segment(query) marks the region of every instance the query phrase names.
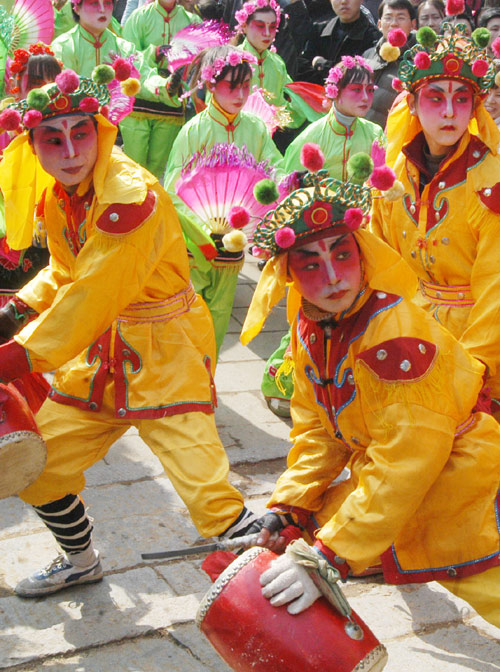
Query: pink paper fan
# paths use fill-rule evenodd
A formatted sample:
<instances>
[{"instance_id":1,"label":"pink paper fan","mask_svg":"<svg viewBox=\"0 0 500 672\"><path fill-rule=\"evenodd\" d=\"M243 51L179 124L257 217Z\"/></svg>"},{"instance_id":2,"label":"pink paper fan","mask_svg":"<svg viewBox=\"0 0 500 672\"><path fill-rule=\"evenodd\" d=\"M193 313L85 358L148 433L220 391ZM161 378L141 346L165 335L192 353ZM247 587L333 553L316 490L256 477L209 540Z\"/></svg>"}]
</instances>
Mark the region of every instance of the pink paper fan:
<instances>
[{"instance_id":1,"label":"pink paper fan","mask_svg":"<svg viewBox=\"0 0 500 672\"><path fill-rule=\"evenodd\" d=\"M132 111L135 100L135 97L126 95L121 88L121 82L115 78L108 86L110 93L110 100L108 106L109 111L107 117L113 124L117 125ZM130 77L136 78L140 80L140 74L136 67L133 65L134 56L132 56L127 59L131 65L131 70Z\"/></svg>"},{"instance_id":2,"label":"pink paper fan","mask_svg":"<svg viewBox=\"0 0 500 672\"><path fill-rule=\"evenodd\" d=\"M224 234L232 230L227 220L230 209L237 206L245 208L250 216L250 222L243 229L250 242L257 223L269 210L274 208L276 204L264 205L258 202L253 195L254 186L262 179L275 177L273 169L267 161L258 163L245 147L239 148L232 144L220 143L207 150L196 153L184 166L175 188L178 195L207 225L211 232Z\"/></svg>"},{"instance_id":3,"label":"pink paper fan","mask_svg":"<svg viewBox=\"0 0 500 672\"><path fill-rule=\"evenodd\" d=\"M53 38L54 32L54 14L51 0L16 0L12 12L15 23L10 50L12 51L19 48L23 48L27 49L29 45L34 44L40 41L50 45Z\"/></svg>"},{"instance_id":4,"label":"pink paper fan","mask_svg":"<svg viewBox=\"0 0 500 672\"><path fill-rule=\"evenodd\" d=\"M212 20L197 24L193 24L189 25L177 32L171 41L166 54L169 64L169 70L172 72L183 66L190 64L197 55L204 49L225 44L228 42L231 36L231 32L226 24L222 22Z\"/></svg>"},{"instance_id":5,"label":"pink paper fan","mask_svg":"<svg viewBox=\"0 0 500 672\"><path fill-rule=\"evenodd\" d=\"M279 126L277 115L277 107L267 102L262 89L255 89L253 93L248 98L243 110L253 114L261 119L266 125L272 135Z\"/></svg>"}]
</instances>

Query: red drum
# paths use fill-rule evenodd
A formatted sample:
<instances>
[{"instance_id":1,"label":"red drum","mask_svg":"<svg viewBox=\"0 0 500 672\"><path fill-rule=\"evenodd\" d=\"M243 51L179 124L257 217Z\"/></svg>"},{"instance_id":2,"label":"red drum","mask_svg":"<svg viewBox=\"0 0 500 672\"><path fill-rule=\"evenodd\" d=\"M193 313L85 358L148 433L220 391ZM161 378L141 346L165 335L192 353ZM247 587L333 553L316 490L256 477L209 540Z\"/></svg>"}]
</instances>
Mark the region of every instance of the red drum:
<instances>
[{"instance_id":1,"label":"red drum","mask_svg":"<svg viewBox=\"0 0 500 672\"><path fill-rule=\"evenodd\" d=\"M34 482L44 469L47 455L46 446L38 431L34 417L26 400L12 384L6 385L0 384L0 499L17 494Z\"/></svg>"},{"instance_id":2,"label":"red drum","mask_svg":"<svg viewBox=\"0 0 500 672\"><path fill-rule=\"evenodd\" d=\"M218 653L233 670L241 672L380 672L387 664L387 651L356 613L352 612L350 620L341 615L324 597L320 598L308 609L297 615L289 615L286 606L274 607L262 596L259 578L277 555L266 549L254 547L239 556L218 578L202 600L197 615L197 624Z\"/></svg>"}]
</instances>

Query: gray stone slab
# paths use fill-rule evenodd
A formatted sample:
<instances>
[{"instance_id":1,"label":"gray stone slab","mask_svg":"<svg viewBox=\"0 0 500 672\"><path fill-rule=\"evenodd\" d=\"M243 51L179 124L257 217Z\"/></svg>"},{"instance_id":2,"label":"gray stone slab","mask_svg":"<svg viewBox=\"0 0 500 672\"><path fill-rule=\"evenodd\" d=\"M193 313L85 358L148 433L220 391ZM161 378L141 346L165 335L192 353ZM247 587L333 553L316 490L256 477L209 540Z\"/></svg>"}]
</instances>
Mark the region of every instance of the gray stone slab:
<instances>
[{"instance_id":1,"label":"gray stone slab","mask_svg":"<svg viewBox=\"0 0 500 672\"><path fill-rule=\"evenodd\" d=\"M257 462L261 460L266 460L280 458L286 456L290 448L289 437L289 427L284 423L261 423L257 426L252 427L242 422L241 428L220 428L219 433L232 465L244 462Z\"/></svg>"},{"instance_id":2,"label":"gray stone slab","mask_svg":"<svg viewBox=\"0 0 500 672\"><path fill-rule=\"evenodd\" d=\"M219 363L224 362L239 362L253 360L258 361L262 359L262 357L259 353L241 345L239 340L241 328L240 325L238 329L235 333L227 333L224 339L219 355Z\"/></svg>"},{"instance_id":3,"label":"gray stone slab","mask_svg":"<svg viewBox=\"0 0 500 672\"><path fill-rule=\"evenodd\" d=\"M216 368L215 377L215 383L219 394L231 392L241 392L255 389L256 390L260 389L265 363L261 361L257 362L249 361L244 361L237 364L220 362Z\"/></svg>"},{"instance_id":4,"label":"gray stone slab","mask_svg":"<svg viewBox=\"0 0 500 672\"><path fill-rule=\"evenodd\" d=\"M128 637L136 637L173 624L192 621L196 613L199 601L195 595L171 596L171 591L163 578L152 568L146 567L132 571L108 576L99 584L69 588L64 592L35 602L14 597L0 599L0 629L2 633L2 646L0 650L0 666L12 665L30 661L38 657L52 656L92 646L100 646Z\"/></svg>"},{"instance_id":5,"label":"gray stone slab","mask_svg":"<svg viewBox=\"0 0 500 672\"><path fill-rule=\"evenodd\" d=\"M272 331L280 331L284 334L288 328L288 324L286 318L286 309L284 305L281 304L276 306L268 317L261 333L257 338L262 337L262 333L266 333ZM232 315L242 326L247 312L246 308L235 307L233 311Z\"/></svg>"}]
</instances>

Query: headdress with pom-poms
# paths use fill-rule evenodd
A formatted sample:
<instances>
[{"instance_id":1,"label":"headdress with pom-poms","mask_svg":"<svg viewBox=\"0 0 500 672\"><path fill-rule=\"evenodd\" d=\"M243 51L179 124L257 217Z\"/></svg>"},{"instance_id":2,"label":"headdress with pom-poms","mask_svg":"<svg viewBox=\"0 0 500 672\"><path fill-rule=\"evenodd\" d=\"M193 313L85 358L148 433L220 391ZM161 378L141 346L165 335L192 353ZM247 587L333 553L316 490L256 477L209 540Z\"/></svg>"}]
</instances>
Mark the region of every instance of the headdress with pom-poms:
<instances>
[{"instance_id":1,"label":"headdress with pom-poms","mask_svg":"<svg viewBox=\"0 0 500 672\"><path fill-rule=\"evenodd\" d=\"M339 91L338 84L343 78L347 70L357 67L362 68L373 74L373 70L370 64L361 56L358 55L354 56L342 56L340 63L330 68L328 75L325 81L325 96L331 100L334 100L338 95Z\"/></svg>"},{"instance_id":2,"label":"headdress with pom-poms","mask_svg":"<svg viewBox=\"0 0 500 672\"><path fill-rule=\"evenodd\" d=\"M452 25L446 22L441 26L444 34L438 36L432 28L423 25L417 32L417 44L405 52L399 67L398 76L394 83L396 90L414 91L426 82L441 78L453 79L470 83L476 93L483 95L493 86L495 77L495 68L493 60L486 51L490 38L490 32L485 28L476 28L470 37L466 33L466 27L462 24ZM454 16L464 12L464 0L447 0L446 11L448 16Z\"/></svg>"},{"instance_id":3,"label":"headdress with pom-poms","mask_svg":"<svg viewBox=\"0 0 500 672\"><path fill-rule=\"evenodd\" d=\"M329 177L328 171L323 169L324 157L319 146L307 142L301 150L301 161L308 172L301 176L300 186L287 196L259 222L253 236L254 247L251 252L256 256L270 257L294 248L318 237L324 236L327 231L331 230L333 235L353 232L368 221L372 200L372 189L378 189L384 197L388 191L391 197L397 192L391 193L396 183L395 174L381 161L382 151L379 145L376 153L377 167L372 157L365 153L357 153L350 158L347 164L349 179L345 182ZM256 198L260 201L259 184L254 191Z\"/></svg>"},{"instance_id":4,"label":"headdress with pom-poms","mask_svg":"<svg viewBox=\"0 0 500 672\"><path fill-rule=\"evenodd\" d=\"M99 65L92 71L92 79L80 76L72 70L68 69L62 71L53 82L31 90L25 99L11 104L0 114L0 129L7 130L29 130L34 128L45 119L63 114L78 113L93 114L100 113L107 116L110 93L108 86L116 77L115 69L109 65ZM126 85L129 84L129 95L134 95L138 90L140 86L139 82L131 77L121 82L122 89L127 93Z\"/></svg>"},{"instance_id":5,"label":"headdress with pom-poms","mask_svg":"<svg viewBox=\"0 0 500 672\"><path fill-rule=\"evenodd\" d=\"M242 8L235 13L235 18L239 28L240 27L247 23L250 16L256 12L265 8L270 7L275 12L276 18L276 26L279 27L281 16L281 8L279 4L276 0L251 0L243 4Z\"/></svg>"}]
</instances>

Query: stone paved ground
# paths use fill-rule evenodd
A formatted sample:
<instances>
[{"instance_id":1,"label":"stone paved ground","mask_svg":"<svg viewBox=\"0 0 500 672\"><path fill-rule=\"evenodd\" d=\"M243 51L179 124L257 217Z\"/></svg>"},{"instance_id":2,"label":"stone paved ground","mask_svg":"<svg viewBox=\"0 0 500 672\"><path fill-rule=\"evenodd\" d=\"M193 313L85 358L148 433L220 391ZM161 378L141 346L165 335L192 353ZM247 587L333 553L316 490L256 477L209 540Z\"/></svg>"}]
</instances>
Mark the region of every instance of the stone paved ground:
<instances>
[{"instance_id":1,"label":"stone paved ground","mask_svg":"<svg viewBox=\"0 0 500 672\"><path fill-rule=\"evenodd\" d=\"M198 542L197 534L156 459L132 431L113 446L106 459L90 470L84 497L96 522L95 539L104 559L105 577L101 584L71 589L45 599L21 600L11 592L16 582L34 569L49 562L55 556L52 539L29 508L13 497L0 503L0 669L27 672L222 672L229 670L193 624L198 604L211 583L200 568L202 557L181 561L142 562L140 552L180 547ZM436 584L398 588L384 585L381 581L363 579L346 583L344 589L353 607L387 646L389 656L386 672L500 672L500 632ZM259 388L266 357L276 347L285 328L284 308L278 307L261 336L248 349L239 346L238 335L258 272L254 263L248 262L241 276L230 331L224 346L216 377L220 401L216 418L231 461L233 482L242 490L253 508L261 512L278 474L283 469L289 426L270 413L261 399Z\"/></svg>"}]
</instances>

